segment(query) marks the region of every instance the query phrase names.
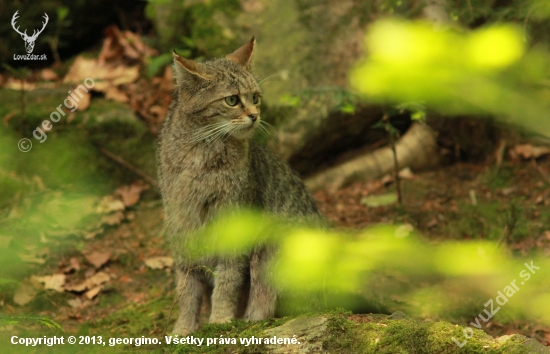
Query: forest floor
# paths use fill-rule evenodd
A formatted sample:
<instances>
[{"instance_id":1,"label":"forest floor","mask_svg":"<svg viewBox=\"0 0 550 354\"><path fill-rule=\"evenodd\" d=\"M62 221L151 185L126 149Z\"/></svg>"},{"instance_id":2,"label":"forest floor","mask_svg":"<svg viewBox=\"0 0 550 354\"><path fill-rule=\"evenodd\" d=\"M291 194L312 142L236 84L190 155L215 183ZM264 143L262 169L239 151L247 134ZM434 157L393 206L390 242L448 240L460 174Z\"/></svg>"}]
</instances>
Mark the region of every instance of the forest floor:
<instances>
[{"instance_id":1,"label":"forest floor","mask_svg":"<svg viewBox=\"0 0 550 354\"><path fill-rule=\"evenodd\" d=\"M525 255L536 249L550 255L550 180L550 159L543 158L538 161L507 161L497 168L494 163L476 164L459 163L433 171L415 174L402 181L403 205L394 204L375 207L365 205L365 196L395 193L395 184L384 179L367 183L357 183L336 192L321 190L314 194L322 212L337 228L358 229L381 223L409 223L424 236L428 243L452 239L456 240L479 239L502 240L514 253ZM169 262L170 252L164 240L163 213L158 194L151 192L148 197L123 211L123 217L100 233L47 256L45 264L36 267L36 275L65 274L63 285L66 291L44 290L33 293L34 298L21 307L8 300L1 301L5 312L10 315L40 314L48 317L60 324L67 333L116 337L162 336L169 330L177 314L177 308L174 304L175 293L171 266ZM550 343L550 329L534 322L518 321L502 323L491 319L483 329L493 336L518 333L534 338L545 344ZM17 329L21 336L37 329L37 325L29 323ZM77 286L88 281L97 282L79 291ZM41 331L44 335L50 333L43 327ZM464 325L472 319L464 318Z\"/></svg>"}]
</instances>

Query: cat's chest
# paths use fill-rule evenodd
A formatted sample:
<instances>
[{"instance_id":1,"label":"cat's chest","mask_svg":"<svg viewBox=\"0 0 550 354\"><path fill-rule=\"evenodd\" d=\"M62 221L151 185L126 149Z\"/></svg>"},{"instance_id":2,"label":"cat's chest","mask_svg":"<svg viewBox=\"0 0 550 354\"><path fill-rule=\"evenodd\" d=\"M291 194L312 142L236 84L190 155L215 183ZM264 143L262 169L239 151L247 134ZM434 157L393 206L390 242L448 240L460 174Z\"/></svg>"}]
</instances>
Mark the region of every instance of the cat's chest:
<instances>
[{"instance_id":1,"label":"cat's chest","mask_svg":"<svg viewBox=\"0 0 550 354\"><path fill-rule=\"evenodd\" d=\"M219 211L225 209L244 205L248 204L246 173L241 169L232 169L218 168L216 169L205 169L198 173L196 169L184 171L178 180L178 184L181 191L179 203L182 207L181 212L183 212L182 219L187 225L184 229L192 230L210 221L218 215Z\"/></svg>"},{"instance_id":2,"label":"cat's chest","mask_svg":"<svg viewBox=\"0 0 550 354\"><path fill-rule=\"evenodd\" d=\"M214 204L231 204L238 203L242 197L246 189L249 165L245 157L237 156L229 156L227 152L222 150L218 152L208 151L200 155L196 155L194 159L188 161L187 165L182 171L178 182L185 191L184 198L188 200L193 204Z\"/></svg>"}]
</instances>

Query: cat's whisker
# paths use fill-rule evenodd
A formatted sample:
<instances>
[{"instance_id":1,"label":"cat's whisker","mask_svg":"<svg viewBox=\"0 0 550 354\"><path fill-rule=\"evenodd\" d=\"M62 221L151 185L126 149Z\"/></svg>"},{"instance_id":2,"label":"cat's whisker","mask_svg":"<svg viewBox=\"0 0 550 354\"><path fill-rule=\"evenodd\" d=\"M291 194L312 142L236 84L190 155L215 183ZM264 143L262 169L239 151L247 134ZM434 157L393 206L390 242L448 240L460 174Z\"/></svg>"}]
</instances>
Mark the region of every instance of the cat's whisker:
<instances>
[{"instance_id":1,"label":"cat's whisker","mask_svg":"<svg viewBox=\"0 0 550 354\"><path fill-rule=\"evenodd\" d=\"M276 81L269 81L264 83L263 82L262 87L264 87L269 84L274 82Z\"/></svg>"},{"instance_id":2,"label":"cat's whisker","mask_svg":"<svg viewBox=\"0 0 550 354\"><path fill-rule=\"evenodd\" d=\"M207 134L213 130L221 126L225 125L225 122L219 122L217 123L211 124L200 128L195 130L192 135L192 138L195 139L196 137L200 137L202 135Z\"/></svg>"},{"instance_id":3,"label":"cat's whisker","mask_svg":"<svg viewBox=\"0 0 550 354\"><path fill-rule=\"evenodd\" d=\"M261 124L261 120L259 126L258 124L258 129L259 133L263 135L266 139L266 140L270 141L275 140L274 134L274 130L269 130L265 124Z\"/></svg>"},{"instance_id":4,"label":"cat's whisker","mask_svg":"<svg viewBox=\"0 0 550 354\"><path fill-rule=\"evenodd\" d=\"M189 143L195 143L204 140L212 140L215 135L216 137L218 133L226 133L228 129L229 123L225 122L221 122L215 124L209 125L196 131L193 136Z\"/></svg>"},{"instance_id":5,"label":"cat's whisker","mask_svg":"<svg viewBox=\"0 0 550 354\"><path fill-rule=\"evenodd\" d=\"M264 120L262 120L259 122L268 128L274 130L276 130L276 128L270 123Z\"/></svg>"},{"instance_id":6,"label":"cat's whisker","mask_svg":"<svg viewBox=\"0 0 550 354\"><path fill-rule=\"evenodd\" d=\"M210 137L206 144L207 145L213 144L223 138L224 142L226 138L231 135L232 131L234 130L232 124L228 123L224 125L225 129L219 130L214 134Z\"/></svg>"},{"instance_id":7,"label":"cat's whisker","mask_svg":"<svg viewBox=\"0 0 550 354\"><path fill-rule=\"evenodd\" d=\"M267 122L262 120L261 122L260 120L260 126L266 130L270 134L275 135L277 131L277 129L271 124Z\"/></svg>"},{"instance_id":8,"label":"cat's whisker","mask_svg":"<svg viewBox=\"0 0 550 354\"><path fill-rule=\"evenodd\" d=\"M257 83L260 84L261 84L266 80L275 76L279 76L280 74L281 73L276 73L271 75L270 75L262 79Z\"/></svg>"}]
</instances>

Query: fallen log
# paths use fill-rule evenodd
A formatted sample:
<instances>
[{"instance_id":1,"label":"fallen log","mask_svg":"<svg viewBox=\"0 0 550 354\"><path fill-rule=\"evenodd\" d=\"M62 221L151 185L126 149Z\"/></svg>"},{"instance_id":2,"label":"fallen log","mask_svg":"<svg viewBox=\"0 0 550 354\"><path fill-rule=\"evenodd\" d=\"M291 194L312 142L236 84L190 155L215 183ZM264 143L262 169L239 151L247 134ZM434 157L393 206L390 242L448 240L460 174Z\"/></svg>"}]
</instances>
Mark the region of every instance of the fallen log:
<instances>
[{"instance_id":1,"label":"fallen log","mask_svg":"<svg viewBox=\"0 0 550 354\"><path fill-rule=\"evenodd\" d=\"M387 146L366 154L361 155L338 165L325 170L309 178L305 181L307 187L313 191L323 188L327 188L330 190L336 190L357 181L366 181L382 177L394 170L394 166L393 153L391 147ZM399 169L409 167L413 170L420 170L437 165L439 161L439 157L435 132L425 124L418 123L414 123L406 133L396 143L396 152Z\"/></svg>"}]
</instances>

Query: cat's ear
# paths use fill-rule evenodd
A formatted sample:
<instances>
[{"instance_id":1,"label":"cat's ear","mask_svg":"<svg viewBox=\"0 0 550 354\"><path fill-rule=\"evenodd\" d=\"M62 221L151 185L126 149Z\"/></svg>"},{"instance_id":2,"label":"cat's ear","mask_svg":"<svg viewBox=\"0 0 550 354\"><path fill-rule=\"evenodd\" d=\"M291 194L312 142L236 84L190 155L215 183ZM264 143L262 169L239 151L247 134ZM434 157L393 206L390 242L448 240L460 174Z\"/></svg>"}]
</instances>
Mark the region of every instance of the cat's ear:
<instances>
[{"instance_id":1,"label":"cat's ear","mask_svg":"<svg viewBox=\"0 0 550 354\"><path fill-rule=\"evenodd\" d=\"M177 84L180 85L189 79L194 80L200 79L205 80L211 80L211 76L207 72L202 64L192 60L184 58L177 54L175 50L173 52L174 65L173 63L174 74Z\"/></svg>"},{"instance_id":2,"label":"cat's ear","mask_svg":"<svg viewBox=\"0 0 550 354\"><path fill-rule=\"evenodd\" d=\"M226 58L231 60L244 68L249 70L254 49L255 44L256 42L253 36L252 39L244 45L232 53L226 56Z\"/></svg>"}]
</instances>

